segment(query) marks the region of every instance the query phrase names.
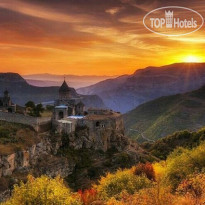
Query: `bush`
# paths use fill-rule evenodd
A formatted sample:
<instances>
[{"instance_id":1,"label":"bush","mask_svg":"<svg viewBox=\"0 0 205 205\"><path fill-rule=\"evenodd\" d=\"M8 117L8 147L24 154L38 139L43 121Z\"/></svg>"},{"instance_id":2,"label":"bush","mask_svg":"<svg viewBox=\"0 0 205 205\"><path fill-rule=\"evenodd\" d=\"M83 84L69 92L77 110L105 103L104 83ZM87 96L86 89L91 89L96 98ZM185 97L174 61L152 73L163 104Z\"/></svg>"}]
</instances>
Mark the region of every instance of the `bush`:
<instances>
[{"instance_id":1,"label":"bush","mask_svg":"<svg viewBox=\"0 0 205 205\"><path fill-rule=\"evenodd\" d=\"M0 127L0 138L9 138L10 136L10 131L8 129Z\"/></svg>"},{"instance_id":2,"label":"bush","mask_svg":"<svg viewBox=\"0 0 205 205\"><path fill-rule=\"evenodd\" d=\"M205 174L195 174L187 177L187 179L183 180L180 184L177 190L179 194L187 195L188 194L197 201L203 198L204 202L203 203L205 202Z\"/></svg>"},{"instance_id":3,"label":"bush","mask_svg":"<svg viewBox=\"0 0 205 205\"><path fill-rule=\"evenodd\" d=\"M143 188L152 186L152 182L145 176L138 176L134 175L132 171L127 169L125 170L119 170L115 173L114 174L108 173L105 177L101 177L101 179L99 181L99 185L94 186L98 193L101 199L106 199L113 197L116 198L120 198L120 194L123 192L127 192L129 194L133 194Z\"/></svg>"},{"instance_id":4,"label":"bush","mask_svg":"<svg viewBox=\"0 0 205 205\"><path fill-rule=\"evenodd\" d=\"M83 190L79 190L78 193L80 196L81 200L83 203L83 205L88 205L97 200L97 191L94 189L89 189L82 191Z\"/></svg>"},{"instance_id":5,"label":"bush","mask_svg":"<svg viewBox=\"0 0 205 205\"><path fill-rule=\"evenodd\" d=\"M28 177L28 181L26 184L22 183L21 182L20 186L15 185L13 193L11 199L3 204L4 205L58 205L81 205L80 197L76 194L72 194L68 188L64 186L63 180L58 177L54 179L44 176L37 178L36 179L31 176Z\"/></svg>"},{"instance_id":6,"label":"bush","mask_svg":"<svg viewBox=\"0 0 205 205\"><path fill-rule=\"evenodd\" d=\"M155 185L154 187L143 189L133 195L129 195L123 194L122 198L121 200L117 200L113 198L112 198L105 204L108 205L177 205L175 204L179 205L176 197L172 194L171 193L169 189L158 189L157 185L156 187Z\"/></svg>"},{"instance_id":7,"label":"bush","mask_svg":"<svg viewBox=\"0 0 205 205\"><path fill-rule=\"evenodd\" d=\"M131 158L127 153L123 152L124 153L120 153L116 155L115 163L118 164L118 167L123 168L128 168L132 164L132 160Z\"/></svg>"},{"instance_id":8,"label":"bush","mask_svg":"<svg viewBox=\"0 0 205 205\"><path fill-rule=\"evenodd\" d=\"M166 173L164 178L167 183L174 189L176 189L182 180L184 180L187 176L192 174L198 172L202 171L205 166L205 143L202 143L201 145L191 150L180 148L176 149L168 158L166 164L167 164Z\"/></svg>"},{"instance_id":9,"label":"bush","mask_svg":"<svg viewBox=\"0 0 205 205\"><path fill-rule=\"evenodd\" d=\"M155 180L155 173L153 167L151 163L148 162L144 164L143 163L139 163L138 165L133 168L133 170L134 174L140 176L140 175L144 175L150 180L156 181Z\"/></svg>"}]
</instances>

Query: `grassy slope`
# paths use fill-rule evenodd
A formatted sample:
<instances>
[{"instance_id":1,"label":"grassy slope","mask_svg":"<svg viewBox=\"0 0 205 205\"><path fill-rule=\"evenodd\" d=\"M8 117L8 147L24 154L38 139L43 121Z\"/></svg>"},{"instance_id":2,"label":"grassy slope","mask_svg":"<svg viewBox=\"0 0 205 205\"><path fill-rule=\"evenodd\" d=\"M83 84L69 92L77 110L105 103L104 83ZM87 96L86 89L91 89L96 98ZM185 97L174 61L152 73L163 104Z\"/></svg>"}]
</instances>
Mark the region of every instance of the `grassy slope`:
<instances>
[{"instance_id":1,"label":"grassy slope","mask_svg":"<svg viewBox=\"0 0 205 205\"><path fill-rule=\"evenodd\" d=\"M40 140L39 139L36 135L35 131L34 131L28 126L20 124L15 123L11 123L3 121L0 121L0 155L7 155L13 153L17 151L22 150L29 147L35 143L36 143Z\"/></svg>"},{"instance_id":2,"label":"grassy slope","mask_svg":"<svg viewBox=\"0 0 205 205\"><path fill-rule=\"evenodd\" d=\"M205 124L205 87L203 87L198 90L189 93L163 97L157 99L141 105L140 106L124 115L125 123L128 135L135 139L138 139L138 141L143 141L140 135L136 132L128 130L131 128L138 130L141 132L143 132L146 137L152 139L158 139L170 134L174 132L186 129L191 130L195 130L204 126Z\"/></svg>"}]
</instances>

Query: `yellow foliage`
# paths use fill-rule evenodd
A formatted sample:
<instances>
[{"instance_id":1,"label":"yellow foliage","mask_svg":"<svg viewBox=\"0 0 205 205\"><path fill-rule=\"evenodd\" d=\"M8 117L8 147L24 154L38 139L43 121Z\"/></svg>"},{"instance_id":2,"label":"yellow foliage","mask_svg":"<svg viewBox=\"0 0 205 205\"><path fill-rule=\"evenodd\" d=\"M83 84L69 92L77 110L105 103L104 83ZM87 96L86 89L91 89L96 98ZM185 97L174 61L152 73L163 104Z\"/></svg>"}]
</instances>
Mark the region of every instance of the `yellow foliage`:
<instances>
[{"instance_id":1,"label":"yellow foliage","mask_svg":"<svg viewBox=\"0 0 205 205\"><path fill-rule=\"evenodd\" d=\"M133 195L126 195L121 198L120 201L116 201L118 200L111 198L113 199L107 200L109 201L105 204L108 205L173 205L177 204L173 201L175 201L175 196L171 194L169 190L167 189L159 189L159 187L155 186L154 187L148 188L143 189Z\"/></svg>"},{"instance_id":2,"label":"yellow foliage","mask_svg":"<svg viewBox=\"0 0 205 205\"><path fill-rule=\"evenodd\" d=\"M161 176L159 177L163 176L166 170L166 162L164 161L160 161L162 162L153 163L153 166L156 176Z\"/></svg>"},{"instance_id":3,"label":"yellow foliage","mask_svg":"<svg viewBox=\"0 0 205 205\"><path fill-rule=\"evenodd\" d=\"M46 176L42 176L39 178L35 178L29 175L27 183L21 183L20 186L15 185L14 190L11 199L3 204L4 205L79 205L83 204L81 203L78 195L74 194L71 193L69 189L64 185L63 180L59 177L52 179Z\"/></svg>"},{"instance_id":4,"label":"yellow foliage","mask_svg":"<svg viewBox=\"0 0 205 205\"><path fill-rule=\"evenodd\" d=\"M135 176L132 170L124 169L126 170L119 170L115 173L114 174L108 173L105 177L101 177L99 181L99 185L94 186L94 187L97 191L101 199L107 199L112 197L117 198L121 198L120 194L124 192L126 192L130 194L134 194L137 191L143 188L152 186L152 183L147 177L143 176Z\"/></svg>"}]
</instances>

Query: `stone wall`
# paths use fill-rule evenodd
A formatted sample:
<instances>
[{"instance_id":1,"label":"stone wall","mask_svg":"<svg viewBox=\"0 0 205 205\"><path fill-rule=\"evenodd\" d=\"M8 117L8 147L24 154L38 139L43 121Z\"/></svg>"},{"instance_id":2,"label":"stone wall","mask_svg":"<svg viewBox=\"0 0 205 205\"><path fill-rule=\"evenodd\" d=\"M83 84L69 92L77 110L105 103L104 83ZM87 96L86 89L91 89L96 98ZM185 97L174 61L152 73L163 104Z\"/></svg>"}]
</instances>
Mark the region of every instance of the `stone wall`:
<instances>
[{"instance_id":1,"label":"stone wall","mask_svg":"<svg viewBox=\"0 0 205 205\"><path fill-rule=\"evenodd\" d=\"M0 120L1 120L14 123L18 123L27 125L31 126L38 132L43 132L49 130L51 127L51 118L49 117L45 118L41 118L29 116L27 116L20 114L14 113L0 112Z\"/></svg>"},{"instance_id":2,"label":"stone wall","mask_svg":"<svg viewBox=\"0 0 205 205\"><path fill-rule=\"evenodd\" d=\"M52 122L52 128L56 130L59 133L64 133L68 134L72 132L75 132L76 127L78 120L74 119L64 120L57 120L53 119Z\"/></svg>"}]
</instances>

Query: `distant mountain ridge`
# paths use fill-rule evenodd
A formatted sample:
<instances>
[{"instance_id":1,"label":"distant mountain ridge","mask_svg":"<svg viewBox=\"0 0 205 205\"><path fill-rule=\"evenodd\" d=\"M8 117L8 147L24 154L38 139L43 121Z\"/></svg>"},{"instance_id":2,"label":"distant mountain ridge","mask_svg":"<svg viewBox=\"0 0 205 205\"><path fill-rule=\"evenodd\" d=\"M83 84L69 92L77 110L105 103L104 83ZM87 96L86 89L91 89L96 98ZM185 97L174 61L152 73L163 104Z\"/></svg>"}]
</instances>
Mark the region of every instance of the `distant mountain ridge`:
<instances>
[{"instance_id":1,"label":"distant mountain ridge","mask_svg":"<svg viewBox=\"0 0 205 205\"><path fill-rule=\"evenodd\" d=\"M37 74L25 75L23 76L28 83L35 86L43 87L56 86L60 86L62 82L63 79L65 78L70 87L78 88L88 86L110 78L114 78L117 76L110 76L102 75L104 76L86 75L79 76L77 75L59 75L44 73L42 74Z\"/></svg>"},{"instance_id":2,"label":"distant mountain ridge","mask_svg":"<svg viewBox=\"0 0 205 205\"><path fill-rule=\"evenodd\" d=\"M166 96L186 92L200 88L205 82L205 63L179 63L158 67L148 67L144 69L137 70L136 72L131 75L122 76L112 79L105 80L94 85L78 89L78 92L84 94L96 94L102 98L106 106L114 110L120 111L124 113L129 111L133 109L137 106L141 104L157 98L162 96Z\"/></svg>"},{"instance_id":3,"label":"distant mountain ridge","mask_svg":"<svg viewBox=\"0 0 205 205\"><path fill-rule=\"evenodd\" d=\"M31 100L37 103L43 102L52 101L58 98L58 91L59 87L55 86L49 87L39 87L33 86L28 84L24 78L18 74L16 73L0 73L0 96L2 95L6 88L9 92L11 96L13 102L20 105L24 105L27 101ZM101 98L95 95L80 95L84 97L83 101L86 106L92 107L96 107L105 108L105 106Z\"/></svg>"},{"instance_id":4,"label":"distant mountain ridge","mask_svg":"<svg viewBox=\"0 0 205 205\"><path fill-rule=\"evenodd\" d=\"M25 79L20 76L19 74L15 73L7 72L9 73L0 73L0 82L12 82L10 81L14 82L21 83L26 83Z\"/></svg>"},{"instance_id":5,"label":"distant mountain ridge","mask_svg":"<svg viewBox=\"0 0 205 205\"><path fill-rule=\"evenodd\" d=\"M149 139L156 140L164 137L177 131L186 130L193 131L201 128L205 126L205 85L199 89L194 91L183 94L179 94L170 96L161 97L152 101L143 104L132 110L124 115L125 126L127 130L127 134L131 137L140 141L145 141L142 138L140 133L144 133L142 134Z\"/></svg>"}]
</instances>

